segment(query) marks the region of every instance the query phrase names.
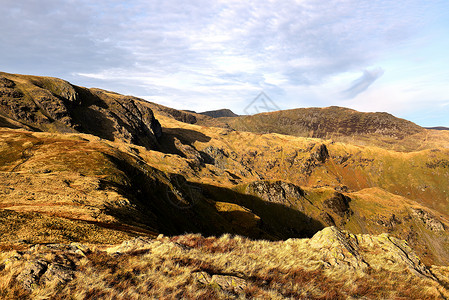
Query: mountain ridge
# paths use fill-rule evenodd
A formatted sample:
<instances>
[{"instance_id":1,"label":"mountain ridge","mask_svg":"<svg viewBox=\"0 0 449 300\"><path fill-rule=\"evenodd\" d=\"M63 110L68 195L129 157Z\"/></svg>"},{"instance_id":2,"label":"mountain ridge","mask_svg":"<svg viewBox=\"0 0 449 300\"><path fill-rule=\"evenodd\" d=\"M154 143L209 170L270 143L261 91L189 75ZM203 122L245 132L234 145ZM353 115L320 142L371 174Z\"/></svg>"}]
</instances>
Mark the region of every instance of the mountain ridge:
<instances>
[{"instance_id":1,"label":"mountain ridge","mask_svg":"<svg viewBox=\"0 0 449 300\"><path fill-rule=\"evenodd\" d=\"M227 117L237 117L238 115L233 112L229 109L217 109L219 110L214 110L202 112L200 114L209 116L214 118Z\"/></svg>"}]
</instances>

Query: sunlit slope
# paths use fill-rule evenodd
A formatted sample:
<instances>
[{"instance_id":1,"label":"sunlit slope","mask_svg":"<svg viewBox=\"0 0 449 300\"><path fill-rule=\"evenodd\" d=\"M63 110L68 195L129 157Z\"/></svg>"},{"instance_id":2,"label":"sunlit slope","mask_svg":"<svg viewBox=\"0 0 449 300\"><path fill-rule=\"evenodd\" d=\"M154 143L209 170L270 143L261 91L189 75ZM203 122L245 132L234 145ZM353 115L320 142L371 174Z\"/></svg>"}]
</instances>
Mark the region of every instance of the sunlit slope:
<instances>
[{"instance_id":1,"label":"sunlit slope","mask_svg":"<svg viewBox=\"0 0 449 300\"><path fill-rule=\"evenodd\" d=\"M379 234L385 232L407 241L427 263L448 264L448 201L449 153L445 132L426 130L409 122L384 114L364 114L340 108L328 108L330 112L341 119L326 127L340 132L338 136L302 137L272 133L266 134L237 131L214 118L215 126L202 126L210 117L168 108L133 97L102 90L80 88L58 79L2 73L0 125L0 166L1 170L0 201L2 221L0 227L5 245L21 243L83 241L95 243L116 242L135 235L180 234L192 232L208 236L232 233L256 239L280 240L295 237L310 237L327 226L335 226L357 233ZM317 112L316 120L330 114L322 109Z\"/></svg>"},{"instance_id":2,"label":"sunlit slope","mask_svg":"<svg viewBox=\"0 0 449 300\"><path fill-rule=\"evenodd\" d=\"M449 148L449 133L444 131L432 130L425 129L409 121L395 117L387 113L365 113L346 108L333 106L325 108L302 108L262 113L254 115L229 118L219 118L212 121L200 119L199 124L214 125L220 122L225 126L241 131L246 131L258 133L276 133L304 137L313 137L360 145L370 145L400 151L413 151L441 146Z\"/></svg>"}]
</instances>

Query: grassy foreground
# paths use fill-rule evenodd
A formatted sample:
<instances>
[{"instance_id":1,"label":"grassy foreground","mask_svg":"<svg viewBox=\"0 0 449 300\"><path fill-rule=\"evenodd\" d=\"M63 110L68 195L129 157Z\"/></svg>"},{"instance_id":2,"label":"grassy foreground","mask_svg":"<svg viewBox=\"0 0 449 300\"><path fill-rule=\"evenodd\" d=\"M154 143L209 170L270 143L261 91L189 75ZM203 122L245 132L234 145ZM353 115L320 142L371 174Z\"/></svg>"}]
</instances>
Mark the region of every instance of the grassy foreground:
<instances>
[{"instance_id":1,"label":"grassy foreground","mask_svg":"<svg viewBox=\"0 0 449 300\"><path fill-rule=\"evenodd\" d=\"M425 267L407 244L386 234L375 236L350 234L329 226L310 239L291 239L282 242L256 241L238 236L224 235L218 238L191 234L168 238L161 235L157 239L135 238L113 246L87 246L76 243L37 245L26 250L5 252L0 255L0 298L5 299L31 298L38 299L182 299L351 299L355 298L372 299L441 299L449 296L448 285L449 267Z\"/></svg>"}]
</instances>

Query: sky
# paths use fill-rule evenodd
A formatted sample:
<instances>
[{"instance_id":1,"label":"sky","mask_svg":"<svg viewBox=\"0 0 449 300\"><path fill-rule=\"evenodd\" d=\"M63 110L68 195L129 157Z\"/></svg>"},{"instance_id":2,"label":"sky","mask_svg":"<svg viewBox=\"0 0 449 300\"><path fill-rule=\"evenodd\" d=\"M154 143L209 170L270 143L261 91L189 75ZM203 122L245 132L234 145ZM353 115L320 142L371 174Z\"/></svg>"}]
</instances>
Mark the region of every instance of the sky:
<instances>
[{"instance_id":1,"label":"sky","mask_svg":"<svg viewBox=\"0 0 449 300\"><path fill-rule=\"evenodd\" d=\"M81 86L101 88L139 97L174 108L201 111L228 108L239 114L263 91L279 108L343 106L366 112L385 111L423 126L449 126L449 0L278 0L243 1L225 0L133 0L125 1L103 0L0 0L0 71L14 73L59 77Z\"/></svg>"}]
</instances>

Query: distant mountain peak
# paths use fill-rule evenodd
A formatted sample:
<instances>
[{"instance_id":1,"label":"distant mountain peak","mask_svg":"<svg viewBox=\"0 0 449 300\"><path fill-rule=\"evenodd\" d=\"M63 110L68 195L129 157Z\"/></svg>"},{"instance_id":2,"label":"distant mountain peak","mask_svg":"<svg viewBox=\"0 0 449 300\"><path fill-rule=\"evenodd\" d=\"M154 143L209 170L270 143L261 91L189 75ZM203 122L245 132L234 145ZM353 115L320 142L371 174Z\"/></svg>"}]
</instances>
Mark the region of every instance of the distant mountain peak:
<instances>
[{"instance_id":1,"label":"distant mountain peak","mask_svg":"<svg viewBox=\"0 0 449 300\"><path fill-rule=\"evenodd\" d=\"M217 109L219 110L214 110L203 112L200 113L200 114L212 117L212 118L229 117L238 117L238 115L233 112L229 109Z\"/></svg>"}]
</instances>

